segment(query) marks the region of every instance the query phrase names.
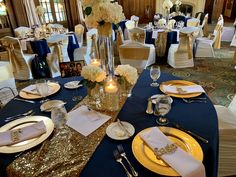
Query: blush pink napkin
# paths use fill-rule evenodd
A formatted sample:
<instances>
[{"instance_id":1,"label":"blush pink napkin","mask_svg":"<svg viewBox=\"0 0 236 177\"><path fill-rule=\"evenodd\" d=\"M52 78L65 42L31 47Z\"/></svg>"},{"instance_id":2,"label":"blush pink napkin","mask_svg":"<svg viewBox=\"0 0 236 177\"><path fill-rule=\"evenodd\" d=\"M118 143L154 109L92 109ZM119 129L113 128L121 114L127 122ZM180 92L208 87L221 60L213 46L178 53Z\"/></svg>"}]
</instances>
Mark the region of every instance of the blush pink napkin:
<instances>
[{"instance_id":1,"label":"blush pink napkin","mask_svg":"<svg viewBox=\"0 0 236 177\"><path fill-rule=\"evenodd\" d=\"M3 146L15 144L23 141L37 137L45 133L46 131L46 127L43 121L40 121L36 123L25 127L21 128L21 133L19 135L19 140L15 142L12 141L11 134L12 130L9 130L4 132L0 132L0 146ZM13 130L16 131L17 129Z\"/></svg>"},{"instance_id":2,"label":"blush pink napkin","mask_svg":"<svg viewBox=\"0 0 236 177\"><path fill-rule=\"evenodd\" d=\"M176 151L174 153L161 155L163 156L160 157L167 163L182 176L185 177L205 177L205 168L203 164L199 161L195 159L190 155L184 151L179 147L178 147ZM172 142L168 140L168 138L162 133L158 127L152 127L150 131L146 132L140 134L141 139L147 143L150 148L154 150L156 148L162 148L169 144L172 144Z\"/></svg>"}]
</instances>

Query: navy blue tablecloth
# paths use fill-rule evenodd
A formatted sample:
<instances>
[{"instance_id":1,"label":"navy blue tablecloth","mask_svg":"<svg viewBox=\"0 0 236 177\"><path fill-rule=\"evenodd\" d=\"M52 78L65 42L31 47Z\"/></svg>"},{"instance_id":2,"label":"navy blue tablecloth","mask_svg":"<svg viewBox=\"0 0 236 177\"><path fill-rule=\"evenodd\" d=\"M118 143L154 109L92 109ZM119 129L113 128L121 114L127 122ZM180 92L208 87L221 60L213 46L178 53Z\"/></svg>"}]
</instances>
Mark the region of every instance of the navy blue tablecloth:
<instances>
[{"instance_id":1,"label":"navy blue tablecloth","mask_svg":"<svg viewBox=\"0 0 236 177\"><path fill-rule=\"evenodd\" d=\"M172 109L167 115L167 116L171 122L177 122L187 129L193 131L209 140L209 144L205 144L200 141L199 142L202 148L204 155L203 165L205 165L207 177L217 177L218 161L218 123L215 109L210 100L207 98L207 103L194 103L190 104L184 103L182 99L173 98ZM121 166L115 160L113 156L113 150L115 150L118 144L123 144L125 150L130 161L138 172L140 177L147 177L162 176L152 172L141 165L135 158L132 152L131 147L133 137L127 140L121 141L115 141L106 136L99 145L94 154L82 172L80 177L96 176L97 177L106 177L110 176L115 177L121 177L126 176ZM128 98L118 116L120 120L130 122L135 128L135 135L142 130L148 127L152 127L157 125L155 121L156 117L145 113L148 98L152 95L161 93L160 89L150 87L151 80L148 69L142 73L132 92L132 96ZM161 77L158 81L160 83L164 81L171 80L177 78L162 72ZM203 93L202 97L206 97Z\"/></svg>"},{"instance_id":2,"label":"navy blue tablecloth","mask_svg":"<svg viewBox=\"0 0 236 177\"><path fill-rule=\"evenodd\" d=\"M80 47L76 36L74 33L72 37L71 35L69 36L68 37L69 42L68 40L68 45L67 49L68 55L70 59L70 61L74 61L74 54L73 56L74 52L75 49Z\"/></svg>"},{"instance_id":3,"label":"navy blue tablecloth","mask_svg":"<svg viewBox=\"0 0 236 177\"><path fill-rule=\"evenodd\" d=\"M167 115L167 116L171 122L177 122L187 129L193 131L209 140L209 144L205 144L199 141L204 154L203 164L205 165L207 177L217 177L218 161L218 123L215 109L211 101L207 98L207 103L196 103L188 104L177 98L173 98L172 109ZM118 144L123 144L125 150L129 159L141 177L148 177L161 176L150 171L144 167L137 161L132 153L131 146L133 137L127 140L121 141L115 141L106 136L105 136L80 175L80 177L90 177L94 176L99 177L109 177L107 176L119 177L126 176L121 166L115 160L113 156L113 152ZM142 130L148 127L152 127L157 125L155 121L156 117L145 113L148 98L152 95L160 93L162 92L157 88L150 87L151 79L149 75L149 70L145 70L141 75L137 83L132 91L132 96L128 98L125 104L121 110L118 116L121 120L130 122L135 128L135 135ZM16 101L11 101L4 109L0 111L0 126L4 124L4 118L15 114L25 112L31 109L35 110L36 114L48 116L48 113L41 113L39 109L39 101L36 104L24 103ZM75 91L62 88L60 92L50 97L50 99L60 99L65 101L68 103L66 107L68 111L76 104L70 100L75 92ZM10 155L0 154L0 163L2 163L1 167L3 171L0 174L4 174L4 170L8 164L14 160L14 155ZM168 74L162 73L160 79L157 79L159 83L169 80L178 79ZM62 84L72 79L68 78L63 79L59 78L57 80ZM86 88L81 88L78 93L84 96L86 93ZM200 97L206 97L204 94Z\"/></svg>"}]
</instances>

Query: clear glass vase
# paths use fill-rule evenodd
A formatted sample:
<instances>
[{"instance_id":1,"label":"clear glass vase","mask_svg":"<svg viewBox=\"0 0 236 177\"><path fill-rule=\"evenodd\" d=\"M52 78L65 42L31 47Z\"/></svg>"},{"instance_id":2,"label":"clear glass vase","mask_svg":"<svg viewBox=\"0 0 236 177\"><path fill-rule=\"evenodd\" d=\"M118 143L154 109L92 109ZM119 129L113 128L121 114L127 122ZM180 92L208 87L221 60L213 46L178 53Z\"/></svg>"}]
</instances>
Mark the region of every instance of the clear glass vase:
<instances>
[{"instance_id":1,"label":"clear glass vase","mask_svg":"<svg viewBox=\"0 0 236 177\"><path fill-rule=\"evenodd\" d=\"M112 27L111 23L104 23L103 25L99 25L98 28L98 45L99 57L101 61L101 67L106 71L107 75L114 75L114 58L113 49L112 32Z\"/></svg>"},{"instance_id":2,"label":"clear glass vase","mask_svg":"<svg viewBox=\"0 0 236 177\"><path fill-rule=\"evenodd\" d=\"M120 77L119 80L120 90L119 88L120 96L123 97L129 97L131 94L132 85L123 77Z\"/></svg>"},{"instance_id":3,"label":"clear glass vase","mask_svg":"<svg viewBox=\"0 0 236 177\"><path fill-rule=\"evenodd\" d=\"M92 107L93 105L93 108L98 109L102 109L102 105L103 93L103 89L102 91L103 87L101 85L97 84L96 84L94 88L89 88L88 86L87 91L87 93L89 101L89 103Z\"/></svg>"}]
</instances>

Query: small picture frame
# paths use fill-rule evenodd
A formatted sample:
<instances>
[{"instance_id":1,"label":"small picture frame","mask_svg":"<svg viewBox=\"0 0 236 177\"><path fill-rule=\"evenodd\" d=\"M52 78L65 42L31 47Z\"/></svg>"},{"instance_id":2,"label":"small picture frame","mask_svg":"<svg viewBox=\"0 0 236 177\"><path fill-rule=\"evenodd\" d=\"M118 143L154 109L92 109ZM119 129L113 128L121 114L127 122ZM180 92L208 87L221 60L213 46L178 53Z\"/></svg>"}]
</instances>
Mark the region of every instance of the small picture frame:
<instances>
[{"instance_id":1,"label":"small picture frame","mask_svg":"<svg viewBox=\"0 0 236 177\"><path fill-rule=\"evenodd\" d=\"M67 62L60 62L59 64L61 75L62 78L67 77L80 76L81 74L82 68L85 64L83 60L79 61Z\"/></svg>"}]
</instances>

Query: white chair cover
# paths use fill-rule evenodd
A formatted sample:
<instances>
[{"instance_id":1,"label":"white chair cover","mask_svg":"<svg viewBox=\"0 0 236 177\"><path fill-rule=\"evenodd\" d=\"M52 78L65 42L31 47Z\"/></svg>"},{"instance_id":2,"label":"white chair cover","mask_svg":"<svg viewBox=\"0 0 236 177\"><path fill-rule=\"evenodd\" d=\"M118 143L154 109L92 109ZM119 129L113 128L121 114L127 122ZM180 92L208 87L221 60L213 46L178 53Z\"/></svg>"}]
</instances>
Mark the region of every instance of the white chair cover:
<instances>
[{"instance_id":1,"label":"white chair cover","mask_svg":"<svg viewBox=\"0 0 236 177\"><path fill-rule=\"evenodd\" d=\"M83 41L84 27L82 24L79 24L75 26L75 33L80 47L84 46L83 45Z\"/></svg>"},{"instance_id":2,"label":"white chair cover","mask_svg":"<svg viewBox=\"0 0 236 177\"><path fill-rule=\"evenodd\" d=\"M146 67L155 63L155 49L154 45L147 44L143 44L138 42L132 42L125 44L121 45L119 49L119 53L121 64L129 64L134 67L140 72Z\"/></svg>"},{"instance_id":3,"label":"white chair cover","mask_svg":"<svg viewBox=\"0 0 236 177\"><path fill-rule=\"evenodd\" d=\"M137 26L138 28L139 17L138 16L132 15L130 20L134 22L136 28Z\"/></svg>"},{"instance_id":4,"label":"white chair cover","mask_svg":"<svg viewBox=\"0 0 236 177\"><path fill-rule=\"evenodd\" d=\"M192 50L192 38L191 33L189 34L180 32L179 37L179 44L171 44L168 53L167 63L174 68L181 68L192 67L194 66Z\"/></svg>"},{"instance_id":5,"label":"white chair cover","mask_svg":"<svg viewBox=\"0 0 236 177\"><path fill-rule=\"evenodd\" d=\"M223 27L222 35L221 40L222 41L224 41L231 42L233 38L235 31L235 27Z\"/></svg>"},{"instance_id":6,"label":"white chair cover","mask_svg":"<svg viewBox=\"0 0 236 177\"><path fill-rule=\"evenodd\" d=\"M202 37L196 39L196 48L195 57L215 57L214 51L213 48L213 43L215 49L219 49L221 44L221 42L222 30L223 26L217 24L215 28L214 33L211 39L211 34L208 38L204 37L200 38Z\"/></svg>"},{"instance_id":7,"label":"white chair cover","mask_svg":"<svg viewBox=\"0 0 236 177\"><path fill-rule=\"evenodd\" d=\"M66 62L70 61L67 50L68 42L68 36L63 34L55 34L57 35L53 35L48 38L47 41L51 51L51 55L50 53L47 57L47 62L49 66L51 72L51 76L54 77L60 76L61 75L60 73L59 62Z\"/></svg>"},{"instance_id":8,"label":"white chair cover","mask_svg":"<svg viewBox=\"0 0 236 177\"><path fill-rule=\"evenodd\" d=\"M9 37L11 36L6 36L2 38L1 37L1 42L8 52L8 57L10 61L15 79L20 80L27 80L32 79L31 67L31 63L32 59L36 56L33 54L24 54L21 48L21 46L19 41L17 38Z\"/></svg>"},{"instance_id":9,"label":"white chair cover","mask_svg":"<svg viewBox=\"0 0 236 177\"><path fill-rule=\"evenodd\" d=\"M219 176L235 176L236 174L236 167L235 169L236 163L236 95L235 95L232 102L231 103L228 108L220 105L215 105L216 112L217 112L219 128Z\"/></svg>"},{"instance_id":10,"label":"white chair cover","mask_svg":"<svg viewBox=\"0 0 236 177\"><path fill-rule=\"evenodd\" d=\"M0 90L0 100L3 105L4 105L14 97L14 94L17 95L18 93L16 87L15 81L12 69L10 62L0 62ZM13 92L13 95L11 92L11 88ZM5 88L7 89L1 89L3 88ZM6 88L10 88L10 89L8 89Z\"/></svg>"},{"instance_id":11,"label":"white chair cover","mask_svg":"<svg viewBox=\"0 0 236 177\"><path fill-rule=\"evenodd\" d=\"M96 41L97 43L98 36L98 32L96 28L92 28L94 29L89 29L87 33L86 34L86 42L87 44L86 55L84 56L86 64L89 64L91 59L90 56L90 55L92 48L92 36L95 35Z\"/></svg>"},{"instance_id":12,"label":"white chair cover","mask_svg":"<svg viewBox=\"0 0 236 177\"><path fill-rule=\"evenodd\" d=\"M139 42L144 44L145 42L146 36L146 32L145 30L141 28L136 27L134 28L129 30L129 34L131 41L134 41Z\"/></svg>"},{"instance_id":13,"label":"white chair cover","mask_svg":"<svg viewBox=\"0 0 236 177\"><path fill-rule=\"evenodd\" d=\"M33 31L31 28L22 26L14 29L15 36L21 38L25 38L27 34L34 32Z\"/></svg>"},{"instance_id":14,"label":"white chair cover","mask_svg":"<svg viewBox=\"0 0 236 177\"><path fill-rule=\"evenodd\" d=\"M199 37L208 36L208 13L207 13L204 18L203 23L202 21L202 25L199 26L200 30ZM200 15L199 13L198 17Z\"/></svg>"}]
</instances>

